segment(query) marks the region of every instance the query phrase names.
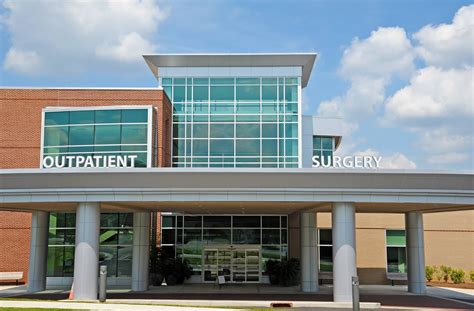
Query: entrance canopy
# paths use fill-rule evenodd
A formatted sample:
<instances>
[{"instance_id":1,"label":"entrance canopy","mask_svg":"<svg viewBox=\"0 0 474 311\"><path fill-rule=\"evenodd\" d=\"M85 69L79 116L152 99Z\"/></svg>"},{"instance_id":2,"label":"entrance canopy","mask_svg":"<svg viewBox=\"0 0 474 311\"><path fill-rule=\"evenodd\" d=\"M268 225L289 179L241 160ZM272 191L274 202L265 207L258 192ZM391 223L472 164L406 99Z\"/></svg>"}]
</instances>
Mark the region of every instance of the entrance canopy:
<instances>
[{"instance_id":1,"label":"entrance canopy","mask_svg":"<svg viewBox=\"0 0 474 311\"><path fill-rule=\"evenodd\" d=\"M0 170L0 209L24 211L74 211L78 202L101 202L101 208L122 211L152 211L198 213L289 213L297 211L329 211L333 202L354 202L357 212L384 213L404 213L412 211L437 212L474 209L474 174L470 172L447 172L388 170L320 169L244 169L154 168L148 169L27 169Z\"/></svg>"}]
</instances>

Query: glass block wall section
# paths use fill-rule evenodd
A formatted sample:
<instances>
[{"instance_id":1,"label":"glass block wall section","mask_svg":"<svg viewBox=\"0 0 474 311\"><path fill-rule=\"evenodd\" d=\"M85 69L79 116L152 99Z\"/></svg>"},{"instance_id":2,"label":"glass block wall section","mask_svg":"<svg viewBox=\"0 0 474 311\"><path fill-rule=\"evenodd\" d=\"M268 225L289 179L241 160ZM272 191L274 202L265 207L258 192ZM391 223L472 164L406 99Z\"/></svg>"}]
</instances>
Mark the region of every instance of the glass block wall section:
<instances>
[{"instance_id":1,"label":"glass block wall section","mask_svg":"<svg viewBox=\"0 0 474 311\"><path fill-rule=\"evenodd\" d=\"M247 78L237 77L215 78L179 77L169 78L163 77L160 82L173 104L173 143L172 158L174 167L298 167L299 99L300 77L255 77Z\"/></svg>"},{"instance_id":2,"label":"glass block wall section","mask_svg":"<svg viewBox=\"0 0 474 311\"><path fill-rule=\"evenodd\" d=\"M151 140L148 136L148 109L110 109L102 110L70 110L58 109L58 111L45 111L43 134L43 157L48 156L58 157L63 156L128 155L136 155L135 167L147 167L148 157L147 147Z\"/></svg>"}]
</instances>

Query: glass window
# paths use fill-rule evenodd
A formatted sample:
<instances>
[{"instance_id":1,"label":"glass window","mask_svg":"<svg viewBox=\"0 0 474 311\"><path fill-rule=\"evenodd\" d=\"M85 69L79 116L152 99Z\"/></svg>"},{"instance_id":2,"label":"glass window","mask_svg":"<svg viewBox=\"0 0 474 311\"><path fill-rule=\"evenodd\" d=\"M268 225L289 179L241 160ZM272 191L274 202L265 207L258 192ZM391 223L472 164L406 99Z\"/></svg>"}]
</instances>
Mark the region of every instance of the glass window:
<instances>
[{"instance_id":1,"label":"glass window","mask_svg":"<svg viewBox=\"0 0 474 311\"><path fill-rule=\"evenodd\" d=\"M202 230L200 229L184 229L184 244L195 244L200 245L202 241Z\"/></svg>"},{"instance_id":2,"label":"glass window","mask_svg":"<svg viewBox=\"0 0 474 311\"><path fill-rule=\"evenodd\" d=\"M322 137L322 149L327 149L332 150L333 148L333 141L332 137Z\"/></svg>"},{"instance_id":3,"label":"glass window","mask_svg":"<svg viewBox=\"0 0 474 311\"><path fill-rule=\"evenodd\" d=\"M109 245L107 244L116 245L118 242L118 233L117 229L101 229L100 232L99 241L101 245Z\"/></svg>"},{"instance_id":4,"label":"glass window","mask_svg":"<svg viewBox=\"0 0 474 311\"><path fill-rule=\"evenodd\" d=\"M94 111L71 111L70 114L70 124L93 124L94 122Z\"/></svg>"},{"instance_id":5,"label":"glass window","mask_svg":"<svg viewBox=\"0 0 474 311\"><path fill-rule=\"evenodd\" d=\"M174 139L173 142L173 156L184 156L185 154L185 140L179 139L181 140Z\"/></svg>"},{"instance_id":6,"label":"glass window","mask_svg":"<svg viewBox=\"0 0 474 311\"><path fill-rule=\"evenodd\" d=\"M280 230L278 229L262 229L262 244L280 244Z\"/></svg>"},{"instance_id":7,"label":"glass window","mask_svg":"<svg viewBox=\"0 0 474 311\"><path fill-rule=\"evenodd\" d=\"M185 100L185 86L174 86L173 93L173 102L184 102Z\"/></svg>"},{"instance_id":8,"label":"glass window","mask_svg":"<svg viewBox=\"0 0 474 311\"><path fill-rule=\"evenodd\" d=\"M100 226L103 227L118 227L118 214L116 213L105 213L101 214L100 222Z\"/></svg>"},{"instance_id":9,"label":"glass window","mask_svg":"<svg viewBox=\"0 0 474 311\"><path fill-rule=\"evenodd\" d=\"M125 123L144 123L148 122L148 110L146 109L124 109L126 110L122 110L122 122Z\"/></svg>"},{"instance_id":10,"label":"glass window","mask_svg":"<svg viewBox=\"0 0 474 311\"><path fill-rule=\"evenodd\" d=\"M234 87L233 85L231 86L211 86L210 91L211 89L210 100L213 101L233 101L234 99Z\"/></svg>"},{"instance_id":11,"label":"glass window","mask_svg":"<svg viewBox=\"0 0 474 311\"><path fill-rule=\"evenodd\" d=\"M233 85L234 83L234 78L210 78L210 81L211 85L216 85L229 84Z\"/></svg>"},{"instance_id":12,"label":"glass window","mask_svg":"<svg viewBox=\"0 0 474 311\"><path fill-rule=\"evenodd\" d=\"M209 91L207 86L194 86L193 89L193 100L196 102L204 101L208 101L209 99Z\"/></svg>"},{"instance_id":13,"label":"glass window","mask_svg":"<svg viewBox=\"0 0 474 311\"><path fill-rule=\"evenodd\" d=\"M265 228L280 228L280 216L262 216L262 227Z\"/></svg>"},{"instance_id":14,"label":"glass window","mask_svg":"<svg viewBox=\"0 0 474 311\"><path fill-rule=\"evenodd\" d=\"M328 272L332 271L332 229L318 229L319 243L319 267L320 271L328 271Z\"/></svg>"},{"instance_id":15,"label":"glass window","mask_svg":"<svg viewBox=\"0 0 474 311\"><path fill-rule=\"evenodd\" d=\"M161 242L163 244L175 244L175 229L162 229Z\"/></svg>"},{"instance_id":16,"label":"glass window","mask_svg":"<svg viewBox=\"0 0 474 311\"><path fill-rule=\"evenodd\" d=\"M231 227L231 216L204 216L203 219L204 222L203 225L206 228L218 228Z\"/></svg>"},{"instance_id":17,"label":"glass window","mask_svg":"<svg viewBox=\"0 0 474 311\"><path fill-rule=\"evenodd\" d=\"M271 85L265 86L266 85L262 86L262 100L265 101L277 101L278 97L277 96L277 86L275 85Z\"/></svg>"},{"instance_id":18,"label":"glass window","mask_svg":"<svg viewBox=\"0 0 474 311\"><path fill-rule=\"evenodd\" d=\"M57 146L68 145L68 137L69 127L64 126L61 126L57 127L47 127L43 130L45 130L44 139L44 145L47 146Z\"/></svg>"},{"instance_id":19,"label":"glass window","mask_svg":"<svg viewBox=\"0 0 474 311\"><path fill-rule=\"evenodd\" d=\"M277 138L278 136L277 128L277 124L262 124L262 137L267 138Z\"/></svg>"},{"instance_id":20,"label":"glass window","mask_svg":"<svg viewBox=\"0 0 474 311\"><path fill-rule=\"evenodd\" d=\"M203 242L206 244L218 244L222 245L231 243L231 230L229 229L204 229Z\"/></svg>"},{"instance_id":21,"label":"glass window","mask_svg":"<svg viewBox=\"0 0 474 311\"><path fill-rule=\"evenodd\" d=\"M258 78L236 78L236 84L260 84L260 79Z\"/></svg>"},{"instance_id":22,"label":"glass window","mask_svg":"<svg viewBox=\"0 0 474 311\"><path fill-rule=\"evenodd\" d=\"M265 156L277 156L278 154L278 140L274 139L266 139L262 140L262 155Z\"/></svg>"},{"instance_id":23,"label":"glass window","mask_svg":"<svg viewBox=\"0 0 474 311\"><path fill-rule=\"evenodd\" d=\"M201 228L202 226L202 216L184 216L184 227L187 228Z\"/></svg>"},{"instance_id":24,"label":"glass window","mask_svg":"<svg viewBox=\"0 0 474 311\"><path fill-rule=\"evenodd\" d=\"M210 133L210 137L213 138L233 138L234 136L234 125L232 124L211 124Z\"/></svg>"},{"instance_id":25,"label":"glass window","mask_svg":"<svg viewBox=\"0 0 474 311\"><path fill-rule=\"evenodd\" d=\"M240 139L236 140L236 155L239 156L259 156L260 154L260 140L255 139L255 140L248 139L244 140L243 139Z\"/></svg>"},{"instance_id":26,"label":"glass window","mask_svg":"<svg viewBox=\"0 0 474 311\"><path fill-rule=\"evenodd\" d=\"M233 114L234 112L234 104L232 103L211 103L210 108L210 113L213 114Z\"/></svg>"},{"instance_id":27,"label":"glass window","mask_svg":"<svg viewBox=\"0 0 474 311\"><path fill-rule=\"evenodd\" d=\"M120 125L100 125L95 127L95 143L98 144L120 144L121 140Z\"/></svg>"},{"instance_id":28,"label":"glass window","mask_svg":"<svg viewBox=\"0 0 474 311\"><path fill-rule=\"evenodd\" d=\"M236 137L241 138L259 138L260 136L260 124L256 123L243 123L239 124L236 124Z\"/></svg>"},{"instance_id":29,"label":"glass window","mask_svg":"<svg viewBox=\"0 0 474 311\"><path fill-rule=\"evenodd\" d=\"M119 227L133 227L133 213L119 213Z\"/></svg>"},{"instance_id":30,"label":"glass window","mask_svg":"<svg viewBox=\"0 0 474 311\"><path fill-rule=\"evenodd\" d=\"M298 100L298 87L296 86L286 86L285 89L285 100L288 102L297 102Z\"/></svg>"},{"instance_id":31,"label":"glass window","mask_svg":"<svg viewBox=\"0 0 474 311\"><path fill-rule=\"evenodd\" d=\"M121 121L121 110L96 110L95 113L95 122L98 123L120 123Z\"/></svg>"},{"instance_id":32,"label":"glass window","mask_svg":"<svg viewBox=\"0 0 474 311\"><path fill-rule=\"evenodd\" d=\"M210 143L210 155L213 156L232 156L234 153L234 141L230 139L220 139L218 140L211 140Z\"/></svg>"},{"instance_id":33,"label":"glass window","mask_svg":"<svg viewBox=\"0 0 474 311\"><path fill-rule=\"evenodd\" d=\"M162 222L161 226L164 228L165 227L174 227L175 225L175 216L162 216Z\"/></svg>"},{"instance_id":34,"label":"glass window","mask_svg":"<svg viewBox=\"0 0 474 311\"><path fill-rule=\"evenodd\" d=\"M65 112L45 112L45 125L64 125L69 124L69 112L63 111Z\"/></svg>"},{"instance_id":35,"label":"glass window","mask_svg":"<svg viewBox=\"0 0 474 311\"><path fill-rule=\"evenodd\" d=\"M260 99L260 86L248 86L250 85L243 86L239 86L239 84L236 88L236 100L239 101L259 101Z\"/></svg>"},{"instance_id":36,"label":"glass window","mask_svg":"<svg viewBox=\"0 0 474 311\"><path fill-rule=\"evenodd\" d=\"M124 144L146 144L147 142L147 125L145 124L130 124L128 125L122 125L122 131L121 135L122 135L121 143Z\"/></svg>"},{"instance_id":37,"label":"glass window","mask_svg":"<svg viewBox=\"0 0 474 311\"><path fill-rule=\"evenodd\" d=\"M70 127L69 134L69 145L93 145L94 143L94 126L90 125L91 126L74 126Z\"/></svg>"},{"instance_id":38,"label":"glass window","mask_svg":"<svg viewBox=\"0 0 474 311\"><path fill-rule=\"evenodd\" d=\"M387 259L387 271L393 273L407 273L406 254L406 241L405 230L386 230Z\"/></svg>"},{"instance_id":39,"label":"glass window","mask_svg":"<svg viewBox=\"0 0 474 311\"><path fill-rule=\"evenodd\" d=\"M253 228L257 228L260 227L260 216L233 216L233 227Z\"/></svg>"},{"instance_id":40,"label":"glass window","mask_svg":"<svg viewBox=\"0 0 474 311\"><path fill-rule=\"evenodd\" d=\"M193 137L196 138L207 138L208 136L208 124L193 124ZM184 138L184 133L183 136Z\"/></svg>"},{"instance_id":41,"label":"glass window","mask_svg":"<svg viewBox=\"0 0 474 311\"><path fill-rule=\"evenodd\" d=\"M235 229L235 227L234 226L233 233L233 243L236 244L261 244L260 237L260 229Z\"/></svg>"},{"instance_id":42,"label":"glass window","mask_svg":"<svg viewBox=\"0 0 474 311\"><path fill-rule=\"evenodd\" d=\"M404 246L406 245L406 241L405 230L387 230L386 233L386 244L390 246Z\"/></svg>"},{"instance_id":43,"label":"glass window","mask_svg":"<svg viewBox=\"0 0 474 311\"><path fill-rule=\"evenodd\" d=\"M193 147L193 152L194 156L207 156L208 154L208 140L198 139L196 139L192 141Z\"/></svg>"}]
</instances>

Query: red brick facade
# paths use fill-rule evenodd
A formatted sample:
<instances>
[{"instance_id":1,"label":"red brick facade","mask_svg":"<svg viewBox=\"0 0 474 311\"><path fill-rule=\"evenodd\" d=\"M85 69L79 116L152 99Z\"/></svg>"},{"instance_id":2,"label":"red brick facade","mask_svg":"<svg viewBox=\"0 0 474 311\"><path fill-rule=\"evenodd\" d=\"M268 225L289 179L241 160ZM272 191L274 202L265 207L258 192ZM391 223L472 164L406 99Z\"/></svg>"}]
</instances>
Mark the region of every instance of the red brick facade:
<instances>
[{"instance_id":1,"label":"red brick facade","mask_svg":"<svg viewBox=\"0 0 474 311\"><path fill-rule=\"evenodd\" d=\"M0 169L15 168L39 168L40 162L41 128L42 108L58 106L65 107L104 106L131 105L151 105L156 108L154 118L154 135L157 135L157 153L155 157L156 166L161 167L171 166L171 138L172 110L170 101L164 92L158 89L15 89L0 89ZM23 271L25 283L27 280L31 218L30 213L10 212L0 211L0 272L11 271Z\"/></svg>"}]
</instances>

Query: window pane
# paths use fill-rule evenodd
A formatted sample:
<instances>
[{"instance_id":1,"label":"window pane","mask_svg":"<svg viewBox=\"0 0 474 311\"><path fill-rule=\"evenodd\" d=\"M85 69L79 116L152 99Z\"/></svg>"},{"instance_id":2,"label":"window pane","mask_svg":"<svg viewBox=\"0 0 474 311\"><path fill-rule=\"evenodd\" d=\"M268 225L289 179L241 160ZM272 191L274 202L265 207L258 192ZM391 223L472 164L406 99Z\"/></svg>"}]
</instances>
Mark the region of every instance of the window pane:
<instances>
[{"instance_id":1,"label":"window pane","mask_svg":"<svg viewBox=\"0 0 474 311\"><path fill-rule=\"evenodd\" d=\"M320 229L319 232L319 244L332 245L332 229Z\"/></svg>"},{"instance_id":2,"label":"window pane","mask_svg":"<svg viewBox=\"0 0 474 311\"><path fill-rule=\"evenodd\" d=\"M194 124L193 127L193 137L196 138L207 138L208 136L208 124Z\"/></svg>"},{"instance_id":3,"label":"window pane","mask_svg":"<svg viewBox=\"0 0 474 311\"><path fill-rule=\"evenodd\" d=\"M261 243L260 238L260 229L233 229L233 243L236 244L259 244Z\"/></svg>"},{"instance_id":4,"label":"window pane","mask_svg":"<svg viewBox=\"0 0 474 311\"><path fill-rule=\"evenodd\" d=\"M98 123L120 123L121 121L121 110L96 110L95 113L95 122Z\"/></svg>"},{"instance_id":5,"label":"window pane","mask_svg":"<svg viewBox=\"0 0 474 311\"><path fill-rule=\"evenodd\" d=\"M388 272L399 273L406 273L406 258L405 247L387 247L387 270Z\"/></svg>"},{"instance_id":6,"label":"window pane","mask_svg":"<svg viewBox=\"0 0 474 311\"><path fill-rule=\"evenodd\" d=\"M205 229L204 232L204 238L203 242L206 244L230 244L231 242L231 229Z\"/></svg>"},{"instance_id":7,"label":"window pane","mask_svg":"<svg viewBox=\"0 0 474 311\"><path fill-rule=\"evenodd\" d=\"M208 85L209 83L209 78L194 78L193 80L195 85Z\"/></svg>"},{"instance_id":8,"label":"window pane","mask_svg":"<svg viewBox=\"0 0 474 311\"><path fill-rule=\"evenodd\" d=\"M122 125L122 144L146 144L147 142L147 125L143 124L138 124L136 125Z\"/></svg>"},{"instance_id":9,"label":"window pane","mask_svg":"<svg viewBox=\"0 0 474 311\"><path fill-rule=\"evenodd\" d=\"M162 222L161 226L164 227L175 227L175 216L162 216Z\"/></svg>"},{"instance_id":10,"label":"window pane","mask_svg":"<svg viewBox=\"0 0 474 311\"><path fill-rule=\"evenodd\" d=\"M211 140L210 143L211 143L210 148L210 155L213 156L232 156L234 153L234 142L232 139L224 140L218 139L220 140Z\"/></svg>"},{"instance_id":11,"label":"window pane","mask_svg":"<svg viewBox=\"0 0 474 311\"><path fill-rule=\"evenodd\" d=\"M133 250L132 246L119 246L118 249L118 255L117 272L117 276L131 276Z\"/></svg>"},{"instance_id":12,"label":"window pane","mask_svg":"<svg viewBox=\"0 0 474 311\"><path fill-rule=\"evenodd\" d=\"M260 226L260 216L233 216L233 227L254 228L259 228Z\"/></svg>"},{"instance_id":13,"label":"window pane","mask_svg":"<svg viewBox=\"0 0 474 311\"><path fill-rule=\"evenodd\" d=\"M387 230L386 233L387 237L386 238L386 245L389 246L405 246L406 244L405 230Z\"/></svg>"},{"instance_id":14,"label":"window pane","mask_svg":"<svg viewBox=\"0 0 474 311\"><path fill-rule=\"evenodd\" d=\"M185 140L179 139L181 140L174 139L173 142L173 156L183 156L185 153Z\"/></svg>"},{"instance_id":15,"label":"window pane","mask_svg":"<svg viewBox=\"0 0 474 311\"><path fill-rule=\"evenodd\" d=\"M313 149L321 149L321 137L319 136L313 136Z\"/></svg>"},{"instance_id":16,"label":"window pane","mask_svg":"<svg viewBox=\"0 0 474 311\"><path fill-rule=\"evenodd\" d=\"M238 103L236 107L236 113L243 114L259 114L260 112L260 103L248 103L250 104L244 103Z\"/></svg>"},{"instance_id":17,"label":"window pane","mask_svg":"<svg viewBox=\"0 0 474 311\"><path fill-rule=\"evenodd\" d=\"M45 127L44 130L45 130L44 143L45 146L55 146L68 145L68 135L69 127L65 127L61 126L62 127Z\"/></svg>"},{"instance_id":18,"label":"window pane","mask_svg":"<svg viewBox=\"0 0 474 311\"><path fill-rule=\"evenodd\" d=\"M161 243L164 244L175 244L175 229L162 229Z\"/></svg>"},{"instance_id":19,"label":"window pane","mask_svg":"<svg viewBox=\"0 0 474 311\"><path fill-rule=\"evenodd\" d=\"M232 103L211 103L210 108L210 113L213 114L233 114L234 112L234 104Z\"/></svg>"},{"instance_id":20,"label":"window pane","mask_svg":"<svg viewBox=\"0 0 474 311\"><path fill-rule=\"evenodd\" d=\"M70 124L93 124L94 122L94 111L71 111L70 114Z\"/></svg>"},{"instance_id":21,"label":"window pane","mask_svg":"<svg viewBox=\"0 0 474 311\"><path fill-rule=\"evenodd\" d=\"M322 137L322 147L323 149L327 149L331 150L333 149L333 145L332 141L333 141L331 137Z\"/></svg>"},{"instance_id":22,"label":"window pane","mask_svg":"<svg viewBox=\"0 0 474 311\"><path fill-rule=\"evenodd\" d=\"M103 246L101 245L99 249L99 265L106 265L107 267L107 272L108 276L116 276L117 272L117 247L115 246Z\"/></svg>"},{"instance_id":23,"label":"window pane","mask_svg":"<svg viewBox=\"0 0 474 311\"><path fill-rule=\"evenodd\" d=\"M133 227L133 213L120 213L119 216L119 227Z\"/></svg>"},{"instance_id":24,"label":"window pane","mask_svg":"<svg viewBox=\"0 0 474 311\"><path fill-rule=\"evenodd\" d=\"M74 126L70 127L69 134L69 145L90 145L94 144L94 126L90 125L92 126Z\"/></svg>"},{"instance_id":25,"label":"window pane","mask_svg":"<svg viewBox=\"0 0 474 311\"><path fill-rule=\"evenodd\" d=\"M266 140L262 140L262 155L265 156L277 156L278 154L278 140L274 139L264 139Z\"/></svg>"},{"instance_id":26,"label":"window pane","mask_svg":"<svg viewBox=\"0 0 474 311\"><path fill-rule=\"evenodd\" d=\"M258 78L236 78L236 84L260 84L260 79Z\"/></svg>"},{"instance_id":27,"label":"window pane","mask_svg":"<svg viewBox=\"0 0 474 311\"><path fill-rule=\"evenodd\" d=\"M287 138L297 138L298 136L298 124L287 123L286 125L285 123L285 134Z\"/></svg>"},{"instance_id":28,"label":"window pane","mask_svg":"<svg viewBox=\"0 0 474 311\"><path fill-rule=\"evenodd\" d=\"M122 111L122 122L125 123L134 123L147 122L148 120L148 110L146 109L125 109L123 110Z\"/></svg>"},{"instance_id":29,"label":"window pane","mask_svg":"<svg viewBox=\"0 0 474 311\"><path fill-rule=\"evenodd\" d=\"M193 140L193 152L194 156L207 156L208 154L208 140Z\"/></svg>"},{"instance_id":30,"label":"window pane","mask_svg":"<svg viewBox=\"0 0 474 311\"><path fill-rule=\"evenodd\" d=\"M210 136L212 138L233 138L234 136L234 125L232 124L211 124L210 131L211 129Z\"/></svg>"},{"instance_id":31,"label":"window pane","mask_svg":"<svg viewBox=\"0 0 474 311\"><path fill-rule=\"evenodd\" d=\"M234 84L234 78L211 78L210 81L211 85L231 84Z\"/></svg>"},{"instance_id":32,"label":"window pane","mask_svg":"<svg viewBox=\"0 0 474 311\"><path fill-rule=\"evenodd\" d=\"M194 86L193 89L193 93L194 101L208 101L209 97L208 91L208 87L206 86Z\"/></svg>"},{"instance_id":33,"label":"window pane","mask_svg":"<svg viewBox=\"0 0 474 311\"><path fill-rule=\"evenodd\" d=\"M201 228L202 224L202 217L200 216L184 216L184 227L189 228Z\"/></svg>"},{"instance_id":34,"label":"window pane","mask_svg":"<svg viewBox=\"0 0 474 311\"><path fill-rule=\"evenodd\" d=\"M116 245L118 242L118 231L115 229L102 229L100 230L100 234L99 241L100 245Z\"/></svg>"},{"instance_id":35,"label":"window pane","mask_svg":"<svg viewBox=\"0 0 474 311\"><path fill-rule=\"evenodd\" d=\"M276 101L277 99L277 87L276 85L272 86L264 86L266 85L262 86L262 100L265 101Z\"/></svg>"},{"instance_id":36,"label":"window pane","mask_svg":"<svg viewBox=\"0 0 474 311\"><path fill-rule=\"evenodd\" d=\"M280 244L280 230L278 229L263 229L262 232L262 244Z\"/></svg>"},{"instance_id":37,"label":"window pane","mask_svg":"<svg viewBox=\"0 0 474 311\"><path fill-rule=\"evenodd\" d=\"M173 93L173 102L184 102L185 100L185 86L174 86Z\"/></svg>"},{"instance_id":38,"label":"window pane","mask_svg":"<svg viewBox=\"0 0 474 311\"><path fill-rule=\"evenodd\" d=\"M262 216L262 227L265 228L280 228L280 216Z\"/></svg>"},{"instance_id":39,"label":"window pane","mask_svg":"<svg viewBox=\"0 0 474 311\"><path fill-rule=\"evenodd\" d=\"M98 144L120 144L121 137L120 132L120 125L103 125L101 126L96 126L95 129L95 143Z\"/></svg>"},{"instance_id":40,"label":"window pane","mask_svg":"<svg viewBox=\"0 0 474 311\"><path fill-rule=\"evenodd\" d=\"M233 101L234 99L234 87L232 86L211 86L211 92L210 97L211 101Z\"/></svg>"},{"instance_id":41,"label":"window pane","mask_svg":"<svg viewBox=\"0 0 474 311\"><path fill-rule=\"evenodd\" d=\"M205 216L204 215L203 220L204 221L203 226L209 228L218 228L231 227L231 216Z\"/></svg>"},{"instance_id":42,"label":"window pane","mask_svg":"<svg viewBox=\"0 0 474 311\"><path fill-rule=\"evenodd\" d=\"M50 277L62 277L63 275L64 267L63 269L64 259L64 247L49 246L48 248L47 259L47 276Z\"/></svg>"},{"instance_id":43,"label":"window pane","mask_svg":"<svg viewBox=\"0 0 474 311\"><path fill-rule=\"evenodd\" d=\"M262 137L267 138L277 138L278 133L277 132L277 124L262 124Z\"/></svg>"},{"instance_id":44,"label":"window pane","mask_svg":"<svg viewBox=\"0 0 474 311\"><path fill-rule=\"evenodd\" d=\"M297 86L286 86L285 89L285 100L288 101L292 102L296 102L298 101Z\"/></svg>"},{"instance_id":45,"label":"window pane","mask_svg":"<svg viewBox=\"0 0 474 311\"><path fill-rule=\"evenodd\" d=\"M119 232L118 237L118 244L121 245L132 245L133 243L133 230L131 229L121 229L117 232Z\"/></svg>"},{"instance_id":46,"label":"window pane","mask_svg":"<svg viewBox=\"0 0 474 311\"><path fill-rule=\"evenodd\" d=\"M259 156L260 154L260 140L245 140L239 139L241 140L236 140L236 155L239 156Z\"/></svg>"},{"instance_id":47,"label":"window pane","mask_svg":"<svg viewBox=\"0 0 474 311\"><path fill-rule=\"evenodd\" d=\"M65 277L69 277L73 276L74 266L74 256L75 248L76 247L73 246L69 247L64 247L64 255L63 260L64 264L63 276Z\"/></svg>"},{"instance_id":48,"label":"window pane","mask_svg":"<svg viewBox=\"0 0 474 311\"><path fill-rule=\"evenodd\" d=\"M184 229L184 244L199 244L202 242L201 229Z\"/></svg>"},{"instance_id":49,"label":"window pane","mask_svg":"<svg viewBox=\"0 0 474 311\"><path fill-rule=\"evenodd\" d=\"M69 124L69 112L45 112L45 125L62 125Z\"/></svg>"},{"instance_id":50,"label":"window pane","mask_svg":"<svg viewBox=\"0 0 474 311\"><path fill-rule=\"evenodd\" d=\"M236 100L241 101L259 101L260 99L260 86L237 86L236 89Z\"/></svg>"},{"instance_id":51,"label":"window pane","mask_svg":"<svg viewBox=\"0 0 474 311\"><path fill-rule=\"evenodd\" d=\"M252 123L243 123L241 124L237 124L236 127L236 137L241 138L259 138L260 136L260 124Z\"/></svg>"},{"instance_id":52,"label":"window pane","mask_svg":"<svg viewBox=\"0 0 474 311\"><path fill-rule=\"evenodd\" d=\"M290 140L286 140L285 143L285 154L288 156L297 156L298 154L298 144L296 139L292 139Z\"/></svg>"},{"instance_id":53,"label":"window pane","mask_svg":"<svg viewBox=\"0 0 474 311\"><path fill-rule=\"evenodd\" d=\"M319 251L320 249L320 271L325 271L329 272L333 270L332 255L332 246L320 246Z\"/></svg>"},{"instance_id":54,"label":"window pane","mask_svg":"<svg viewBox=\"0 0 474 311\"><path fill-rule=\"evenodd\" d=\"M101 213L100 218L100 227L118 227L118 214L116 213Z\"/></svg>"}]
</instances>

